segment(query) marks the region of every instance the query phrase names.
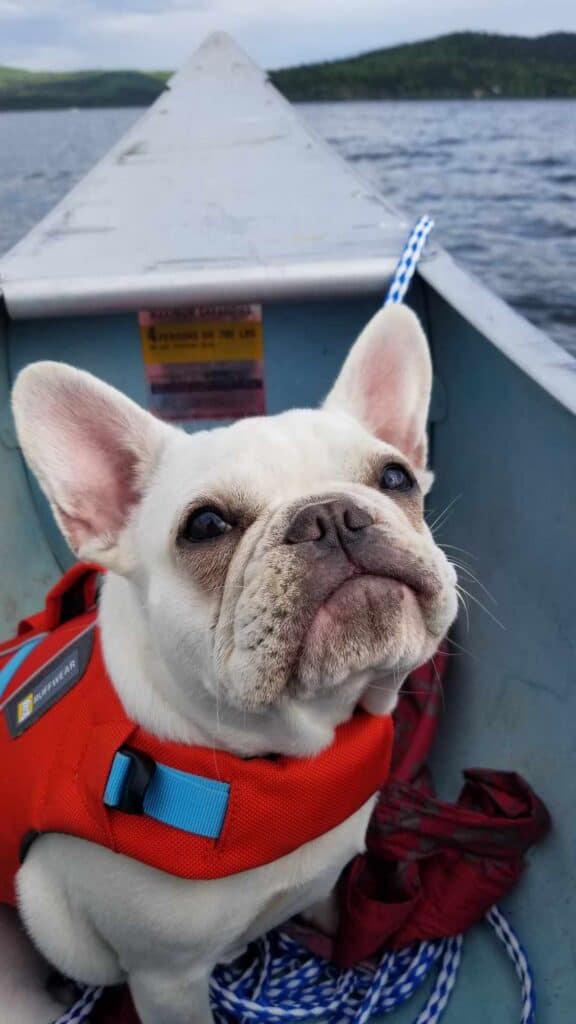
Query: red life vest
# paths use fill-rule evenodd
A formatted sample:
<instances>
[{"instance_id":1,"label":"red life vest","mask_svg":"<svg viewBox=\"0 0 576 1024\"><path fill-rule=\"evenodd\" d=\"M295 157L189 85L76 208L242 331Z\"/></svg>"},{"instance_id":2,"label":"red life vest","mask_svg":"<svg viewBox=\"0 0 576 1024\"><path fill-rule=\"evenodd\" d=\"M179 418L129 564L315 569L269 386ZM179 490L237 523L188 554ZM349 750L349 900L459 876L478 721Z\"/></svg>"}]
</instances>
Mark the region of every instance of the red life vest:
<instances>
[{"instance_id":1,"label":"red life vest","mask_svg":"<svg viewBox=\"0 0 576 1024\"><path fill-rule=\"evenodd\" d=\"M374 717L360 710L337 730L332 746L314 757L241 758L224 752L157 739L128 718L108 677L102 656L96 607L98 566L77 565L48 593L45 610L21 623L17 638L0 646L0 902L15 903L14 877L31 840L40 833L57 832L84 838L181 878L206 879L222 877L270 863L342 823L378 791L388 777L393 733L391 717Z\"/></svg>"}]
</instances>

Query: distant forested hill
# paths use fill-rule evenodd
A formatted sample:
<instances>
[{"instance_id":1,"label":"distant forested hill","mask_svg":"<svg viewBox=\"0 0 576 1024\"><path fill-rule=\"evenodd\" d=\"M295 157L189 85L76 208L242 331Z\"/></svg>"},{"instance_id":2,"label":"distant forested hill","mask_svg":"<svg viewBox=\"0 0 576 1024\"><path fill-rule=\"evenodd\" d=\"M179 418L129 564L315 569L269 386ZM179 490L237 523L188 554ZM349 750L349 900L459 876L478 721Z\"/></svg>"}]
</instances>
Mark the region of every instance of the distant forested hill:
<instances>
[{"instance_id":1,"label":"distant forested hill","mask_svg":"<svg viewBox=\"0 0 576 1024\"><path fill-rule=\"evenodd\" d=\"M161 92L168 77L165 72L109 71L86 71L66 73L34 72L0 66L0 110L17 110L74 107L98 107L147 106L153 102Z\"/></svg>"},{"instance_id":2,"label":"distant forested hill","mask_svg":"<svg viewBox=\"0 0 576 1024\"><path fill-rule=\"evenodd\" d=\"M352 58L279 70L271 73L272 82L291 100L339 100L369 98L460 98L497 96L520 98L551 97L576 97L576 33L561 33L533 38L465 32L440 37L436 39L377 50Z\"/></svg>"},{"instance_id":3,"label":"distant forested hill","mask_svg":"<svg viewBox=\"0 0 576 1024\"><path fill-rule=\"evenodd\" d=\"M269 73L272 80L290 100L333 100L391 98L576 97L576 34L560 33L534 38L463 32L426 41L377 50L351 58L278 70ZM32 72L0 66L0 111L66 107L147 106L159 95L168 77L167 72L109 71L85 71L69 73Z\"/></svg>"}]
</instances>

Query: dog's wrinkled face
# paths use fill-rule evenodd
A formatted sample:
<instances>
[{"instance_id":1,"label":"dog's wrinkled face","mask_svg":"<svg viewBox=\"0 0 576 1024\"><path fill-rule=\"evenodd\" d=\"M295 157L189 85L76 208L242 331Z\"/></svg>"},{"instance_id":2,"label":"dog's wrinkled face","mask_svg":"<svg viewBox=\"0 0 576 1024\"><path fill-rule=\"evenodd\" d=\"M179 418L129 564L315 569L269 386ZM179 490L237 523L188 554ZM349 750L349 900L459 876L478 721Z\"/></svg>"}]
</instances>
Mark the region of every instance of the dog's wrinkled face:
<instances>
[{"instance_id":1,"label":"dog's wrinkled face","mask_svg":"<svg viewBox=\"0 0 576 1024\"><path fill-rule=\"evenodd\" d=\"M14 409L23 450L50 500L65 535L79 557L95 559L130 581L154 651L174 680L181 712L192 714L196 697L259 715L285 702L316 702L337 691L350 708L361 699L370 709L386 711L406 674L433 654L456 614L455 574L423 521L423 495L427 487L425 426L432 376L426 343L415 316L399 306L375 316L356 344L323 408L239 422L230 427L188 435L158 422L116 392L86 374L55 364L36 364L23 372L15 388Z\"/></svg>"},{"instance_id":2,"label":"dog's wrinkled face","mask_svg":"<svg viewBox=\"0 0 576 1024\"><path fill-rule=\"evenodd\" d=\"M204 683L236 705L252 710L272 704L286 693L306 698L377 672L399 678L434 651L453 616L453 575L423 522L423 497L416 473L404 456L344 416L326 412L290 412L272 419L243 423L175 444L162 462L155 486L145 501L140 521L141 559L148 558L146 586L151 628L158 627L157 641L181 678L188 664L201 660ZM152 562L148 539L154 535Z\"/></svg>"}]
</instances>

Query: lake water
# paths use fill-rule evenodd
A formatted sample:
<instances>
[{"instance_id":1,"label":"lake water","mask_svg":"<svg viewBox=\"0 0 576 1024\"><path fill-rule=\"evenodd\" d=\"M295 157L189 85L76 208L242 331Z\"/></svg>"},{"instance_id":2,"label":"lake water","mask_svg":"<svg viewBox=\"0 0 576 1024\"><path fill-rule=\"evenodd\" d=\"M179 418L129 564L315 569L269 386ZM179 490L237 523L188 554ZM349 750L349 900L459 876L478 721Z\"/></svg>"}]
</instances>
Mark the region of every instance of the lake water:
<instances>
[{"instance_id":1,"label":"lake water","mask_svg":"<svg viewBox=\"0 0 576 1024\"><path fill-rule=\"evenodd\" d=\"M435 237L468 269L564 346L576 352L576 101L406 102L366 102L301 105L304 118L394 202L415 219L424 211L436 217ZM142 112L135 109L0 113L0 253L7 250L105 153Z\"/></svg>"}]
</instances>

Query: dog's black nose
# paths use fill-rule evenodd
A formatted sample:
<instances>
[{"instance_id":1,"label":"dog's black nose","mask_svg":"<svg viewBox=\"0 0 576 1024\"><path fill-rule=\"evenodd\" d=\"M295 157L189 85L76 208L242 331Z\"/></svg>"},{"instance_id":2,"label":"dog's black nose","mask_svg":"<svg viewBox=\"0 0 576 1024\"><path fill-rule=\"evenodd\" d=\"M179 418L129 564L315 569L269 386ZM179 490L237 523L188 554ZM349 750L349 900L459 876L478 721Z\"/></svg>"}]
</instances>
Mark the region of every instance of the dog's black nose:
<instances>
[{"instance_id":1,"label":"dog's black nose","mask_svg":"<svg viewBox=\"0 0 576 1024\"><path fill-rule=\"evenodd\" d=\"M296 512L285 533L284 541L288 544L299 544L309 542L329 547L349 544L359 539L359 533L374 523L372 516L349 499L331 499L330 500L307 505Z\"/></svg>"}]
</instances>

